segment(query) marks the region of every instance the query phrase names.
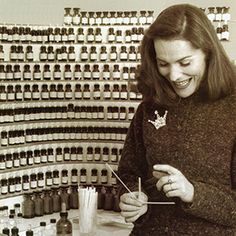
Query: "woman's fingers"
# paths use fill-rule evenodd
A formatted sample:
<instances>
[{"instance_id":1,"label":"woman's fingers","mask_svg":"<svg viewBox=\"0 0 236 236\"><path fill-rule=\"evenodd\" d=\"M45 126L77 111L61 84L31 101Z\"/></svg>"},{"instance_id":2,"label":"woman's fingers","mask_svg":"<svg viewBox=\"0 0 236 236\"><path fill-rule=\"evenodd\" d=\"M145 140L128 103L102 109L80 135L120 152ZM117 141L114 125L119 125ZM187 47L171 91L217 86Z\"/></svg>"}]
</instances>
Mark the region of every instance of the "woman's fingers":
<instances>
[{"instance_id":1,"label":"woman's fingers","mask_svg":"<svg viewBox=\"0 0 236 236\"><path fill-rule=\"evenodd\" d=\"M120 201L128 205L133 205L139 207L143 206L142 205L142 201L147 201L147 197L146 194L145 194L141 192L141 194L140 199L138 195L140 193L136 192L132 192L132 195L131 193L127 193L123 194L120 198Z\"/></svg>"},{"instance_id":2,"label":"woman's fingers","mask_svg":"<svg viewBox=\"0 0 236 236\"><path fill-rule=\"evenodd\" d=\"M153 166L153 170L164 172L170 175L180 174L181 172L177 169L172 166L165 164L157 164Z\"/></svg>"}]
</instances>

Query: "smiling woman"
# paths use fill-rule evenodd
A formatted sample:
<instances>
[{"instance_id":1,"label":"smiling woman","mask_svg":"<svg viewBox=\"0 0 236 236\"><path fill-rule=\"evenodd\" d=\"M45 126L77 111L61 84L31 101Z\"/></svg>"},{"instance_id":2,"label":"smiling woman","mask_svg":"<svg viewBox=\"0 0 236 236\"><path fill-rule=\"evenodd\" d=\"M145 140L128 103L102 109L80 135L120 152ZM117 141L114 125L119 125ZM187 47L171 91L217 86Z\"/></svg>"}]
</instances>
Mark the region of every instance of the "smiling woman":
<instances>
[{"instance_id":1,"label":"smiling woman","mask_svg":"<svg viewBox=\"0 0 236 236\"><path fill-rule=\"evenodd\" d=\"M143 96L143 101L139 106L129 128L118 169L118 175L130 192L121 185L119 189L121 214L125 217L126 221L135 223L131 234L133 236L154 236L158 235L193 236L233 236L236 232L236 111L236 93L235 88L236 76L234 68L224 51L218 39L211 23L203 12L197 7L186 4L172 6L163 11L145 33L142 43L140 71L137 75L138 87ZM142 190L138 181L141 176L142 182ZM159 204L148 205L147 202L154 202Z\"/></svg>"},{"instance_id":2,"label":"smiling woman","mask_svg":"<svg viewBox=\"0 0 236 236\"><path fill-rule=\"evenodd\" d=\"M205 69L206 68L205 53L200 49L196 49L192 46L190 42L185 40L167 40L157 39L153 41L156 53L157 66L159 71L162 76L170 82L170 84L178 96L183 97L187 97L193 94L197 90L204 75Z\"/></svg>"}]
</instances>

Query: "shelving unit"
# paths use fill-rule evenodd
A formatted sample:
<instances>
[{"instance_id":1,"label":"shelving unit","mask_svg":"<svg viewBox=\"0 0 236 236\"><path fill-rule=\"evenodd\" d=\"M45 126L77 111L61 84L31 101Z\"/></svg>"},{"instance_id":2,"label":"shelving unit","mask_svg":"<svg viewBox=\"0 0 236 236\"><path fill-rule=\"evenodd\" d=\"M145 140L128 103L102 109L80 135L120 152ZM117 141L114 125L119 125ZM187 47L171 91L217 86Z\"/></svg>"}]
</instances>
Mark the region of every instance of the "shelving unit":
<instances>
[{"instance_id":1,"label":"shelving unit","mask_svg":"<svg viewBox=\"0 0 236 236\"><path fill-rule=\"evenodd\" d=\"M105 163L109 163L116 171L129 124L141 99L141 95L131 90L130 85L135 82L135 73L140 60L139 46L144 31L149 24L137 24L126 25L92 25L70 26L34 26L8 25L7 28L13 35L7 38L5 34L1 36L0 75L0 131L1 135L0 142L0 178L1 182L0 193L0 199L18 196L27 192L74 184L116 186L116 177L106 168ZM43 178L39 177L38 173L43 173ZM20 34L20 32L25 32L25 37ZM63 169L68 173L64 176ZM3 32L7 32L4 27Z\"/></svg>"}]
</instances>

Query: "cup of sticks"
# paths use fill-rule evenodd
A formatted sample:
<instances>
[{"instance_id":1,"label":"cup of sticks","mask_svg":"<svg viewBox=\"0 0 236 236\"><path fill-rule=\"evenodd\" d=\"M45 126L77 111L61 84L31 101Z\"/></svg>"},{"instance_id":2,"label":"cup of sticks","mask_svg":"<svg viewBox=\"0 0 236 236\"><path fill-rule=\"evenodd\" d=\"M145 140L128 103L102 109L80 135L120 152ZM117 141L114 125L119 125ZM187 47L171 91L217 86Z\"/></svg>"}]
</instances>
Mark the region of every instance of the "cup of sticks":
<instances>
[{"instance_id":1,"label":"cup of sticks","mask_svg":"<svg viewBox=\"0 0 236 236\"><path fill-rule=\"evenodd\" d=\"M87 188L79 188L79 226L80 236L92 236L96 235L96 231L97 209L97 193L95 188L89 187L85 187Z\"/></svg>"}]
</instances>

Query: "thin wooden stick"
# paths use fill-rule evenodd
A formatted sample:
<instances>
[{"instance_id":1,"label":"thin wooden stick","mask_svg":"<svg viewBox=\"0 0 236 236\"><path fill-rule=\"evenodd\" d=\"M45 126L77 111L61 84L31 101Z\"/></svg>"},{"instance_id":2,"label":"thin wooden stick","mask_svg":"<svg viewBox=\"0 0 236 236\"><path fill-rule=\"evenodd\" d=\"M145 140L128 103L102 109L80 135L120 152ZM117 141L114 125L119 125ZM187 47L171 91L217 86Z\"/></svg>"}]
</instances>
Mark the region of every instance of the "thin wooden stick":
<instances>
[{"instance_id":1,"label":"thin wooden stick","mask_svg":"<svg viewBox=\"0 0 236 236\"><path fill-rule=\"evenodd\" d=\"M110 169L115 176L126 189L131 195L142 203L144 204L153 205L172 205L176 203L174 202L145 202L138 200L140 199L136 197L132 191L131 193L131 191L120 178L111 167L108 163L104 164ZM137 196L140 196L141 192L141 178L139 177L140 180L138 181L140 182L139 185L139 195Z\"/></svg>"}]
</instances>

